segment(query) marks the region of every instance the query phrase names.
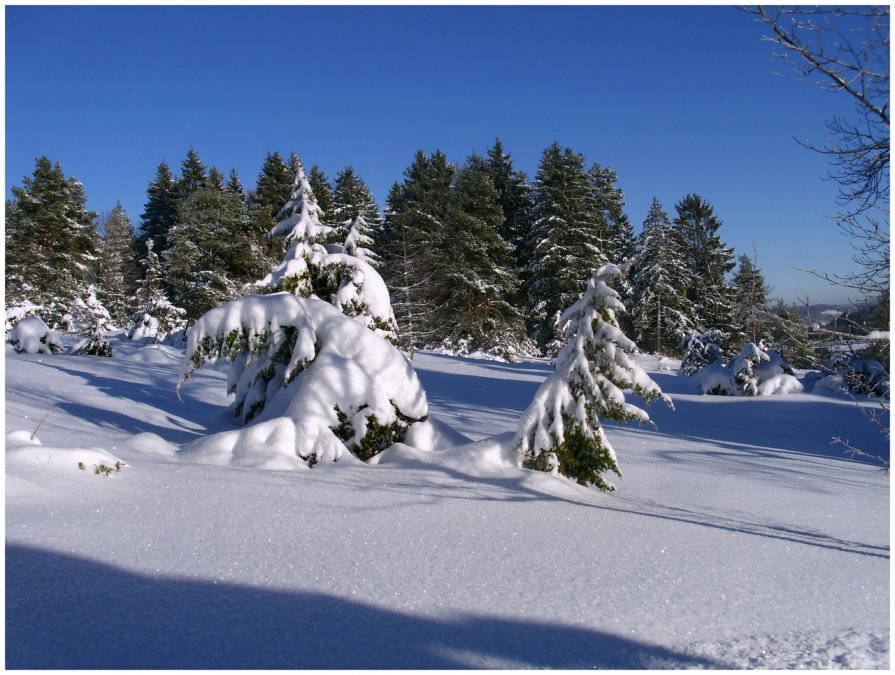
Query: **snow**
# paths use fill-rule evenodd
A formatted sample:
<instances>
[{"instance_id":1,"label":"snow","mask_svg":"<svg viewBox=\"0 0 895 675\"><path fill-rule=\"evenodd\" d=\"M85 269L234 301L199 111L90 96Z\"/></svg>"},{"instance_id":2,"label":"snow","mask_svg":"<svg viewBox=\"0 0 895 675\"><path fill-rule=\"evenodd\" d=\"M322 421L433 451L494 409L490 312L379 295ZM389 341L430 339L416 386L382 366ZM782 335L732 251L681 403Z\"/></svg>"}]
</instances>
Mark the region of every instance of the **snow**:
<instances>
[{"instance_id":1,"label":"snow","mask_svg":"<svg viewBox=\"0 0 895 675\"><path fill-rule=\"evenodd\" d=\"M54 350L61 351L62 346L58 332L49 329L45 323L39 317L33 315L22 318L8 333L6 338L15 346L16 350L30 354L36 354L40 353L51 354Z\"/></svg>"},{"instance_id":2,"label":"snow","mask_svg":"<svg viewBox=\"0 0 895 675\"><path fill-rule=\"evenodd\" d=\"M404 440L365 464L356 460L299 467L199 463L183 448L192 441L239 429L227 409L225 369L204 366L175 397L183 352L169 347L148 348L114 336L112 359L6 353L6 666L10 668L405 668L887 668L889 664L889 479L874 463L849 460L829 439L842 435L869 452L889 456L886 441L847 395L824 390L769 397L711 397L695 393L689 378L667 372L668 361L640 355L637 360L676 405L650 408L658 428L604 424L625 471L614 494L581 487L566 479L512 466L506 455L520 415L552 368L543 360L503 363L418 352L412 363L430 403L426 434L455 446L426 451ZM118 473L95 475L91 467L124 462ZM261 422L254 433L278 434L276 423Z\"/></svg>"}]
</instances>

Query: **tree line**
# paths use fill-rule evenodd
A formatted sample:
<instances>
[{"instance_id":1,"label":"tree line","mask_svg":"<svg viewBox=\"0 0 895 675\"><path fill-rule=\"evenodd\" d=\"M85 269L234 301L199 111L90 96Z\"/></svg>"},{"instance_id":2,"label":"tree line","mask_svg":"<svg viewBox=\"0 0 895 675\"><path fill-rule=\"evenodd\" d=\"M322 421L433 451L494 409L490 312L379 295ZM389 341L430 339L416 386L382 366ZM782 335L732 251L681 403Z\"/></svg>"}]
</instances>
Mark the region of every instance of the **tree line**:
<instances>
[{"instance_id":1,"label":"tree line","mask_svg":"<svg viewBox=\"0 0 895 675\"><path fill-rule=\"evenodd\" d=\"M444 349L457 353L488 352L508 358L557 352L562 345L561 313L579 298L594 270L610 263L627 266L627 277L617 288L625 304L624 328L644 350L677 355L682 337L694 331L720 330L732 347L747 339L788 339L773 317L792 319L793 311L782 304L768 309L768 288L752 257L736 257L720 236L722 222L707 199L695 194L685 195L675 206L673 219L654 198L639 235L635 235L615 171L555 142L543 151L534 179L519 171L499 139L483 156L473 153L459 166L440 152L417 152L400 180L391 186L383 214L363 179L348 165L331 181L317 165L307 173L308 194L327 229L327 242L354 252L359 246L387 283L397 321L399 343L405 350ZM85 294L91 284L117 327L128 328L142 315L168 313L190 324L208 310L234 298L260 292L257 283L281 261L287 242L271 235L292 193L300 160L270 151L263 161L254 189L246 190L235 170L226 177L216 168L207 168L191 148L176 173L162 161L147 188L147 200L137 229L120 204L101 217L87 209L83 186L44 156L37 159L33 174L12 190L13 198L7 201L6 256L7 306L27 303L50 324L62 328L73 298Z\"/></svg>"}]
</instances>

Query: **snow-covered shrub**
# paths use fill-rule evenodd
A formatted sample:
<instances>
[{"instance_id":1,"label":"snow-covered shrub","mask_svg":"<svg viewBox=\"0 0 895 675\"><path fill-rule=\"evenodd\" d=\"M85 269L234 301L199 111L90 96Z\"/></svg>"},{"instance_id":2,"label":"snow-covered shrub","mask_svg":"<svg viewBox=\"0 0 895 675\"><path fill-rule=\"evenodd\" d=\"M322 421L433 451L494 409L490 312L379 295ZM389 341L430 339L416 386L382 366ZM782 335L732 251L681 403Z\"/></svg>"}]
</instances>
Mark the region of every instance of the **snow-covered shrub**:
<instances>
[{"instance_id":1,"label":"snow-covered shrub","mask_svg":"<svg viewBox=\"0 0 895 675\"><path fill-rule=\"evenodd\" d=\"M734 396L751 396L795 393L803 390L803 386L792 374L792 370L778 352L763 350L762 345L749 342L743 345L740 354L733 356L726 366L716 362L706 366L692 376L694 382L704 394Z\"/></svg>"},{"instance_id":2,"label":"snow-covered shrub","mask_svg":"<svg viewBox=\"0 0 895 675\"><path fill-rule=\"evenodd\" d=\"M84 298L78 296L71 302L69 330L80 334L83 338L73 349L73 354L108 357L112 357L112 350L106 333L114 328L110 313L97 298L94 287L90 285Z\"/></svg>"},{"instance_id":3,"label":"snow-covered shrub","mask_svg":"<svg viewBox=\"0 0 895 675\"><path fill-rule=\"evenodd\" d=\"M26 299L13 302L6 307L6 319L5 330L8 334L21 319L30 316L39 315L43 308L39 305L37 305Z\"/></svg>"},{"instance_id":4,"label":"snow-covered shrub","mask_svg":"<svg viewBox=\"0 0 895 675\"><path fill-rule=\"evenodd\" d=\"M738 391L733 375L730 369L724 365L716 362L706 366L692 375L692 381L699 389L703 394L733 396L737 395Z\"/></svg>"},{"instance_id":5,"label":"snow-covered shrub","mask_svg":"<svg viewBox=\"0 0 895 675\"><path fill-rule=\"evenodd\" d=\"M186 313L184 309L175 306L163 296L153 298L147 305L145 311L139 313L134 316L134 323L128 333L128 339L156 343L171 343L176 341L178 335L182 336L187 324Z\"/></svg>"},{"instance_id":6,"label":"snow-covered shrub","mask_svg":"<svg viewBox=\"0 0 895 675\"><path fill-rule=\"evenodd\" d=\"M719 344L723 338L723 333L715 328L701 333L694 331L683 337L680 346L683 353L682 361L679 373L683 374L692 375L709 365L715 363L723 362L723 354Z\"/></svg>"},{"instance_id":7,"label":"snow-covered shrub","mask_svg":"<svg viewBox=\"0 0 895 675\"><path fill-rule=\"evenodd\" d=\"M43 353L48 354L60 354L64 349L58 332L50 329L39 317L33 315L21 318L8 334L7 338L17 352L33 354Z\"/></svg>"},{"instance_id":8,"label":"snow-covered shrub","mask_svg":"<svg viewBox=\"0 0 895 675\"><path fill-rule=\"evenodd\" d=\"M258 282L259 286L276 291L287 291L301 297L316 297L330 303L345 314L394 344L397 343L397 327L387 288L381 276L370 264L350 251L358 252L357 242L348 242L348 247L328 241L333 237L333 228L320 222L320 211L300 161L296 157L294 167L296 175L291 198L280 214L282 218L270 232L270 236L285 236L290 244L280 264L269 274Z\"/></svg>"},{"instance_id":9,"label":"snow-covered shrub","mask_svg":"<svg viewBox=\"0 0 895 675\"><path fill-rule=\"evenodd\" d=\"M233 413L245 423L252 421L265 426L262 434L246 428L241 435L224 434L218 447L207 439L202 444L203 452L224 451L275 454L291 453L311 465L325 461L336 461L349 452L365 460L394 443L402 441L413 425L426 419L428 408L425 394L411 366L396 348L370 330L319 299L298 297L284 292L263 296L250 296L232 301L206 313L189 329L187 357L178 387L182 386L202 364L222 359L230 361L227 392L235 395ZM277 443L267 440L273 434Z\"/></svg>"},{"instance_id":10,"label":"snow-covered shrub","mask_svg":"<svg viewBox=\"0 0 895 675\"><path fill-rule=\"evenodd\" d=\"M563 313L561 322L565 327L565 343L556 360L556 370L543 383L521 418L513 443L520 465L544 471L557 471L584 485L591 484L606 490L615 490L602 474L609 471L621 476L615 453L600 424L600 416L621 421L649 422L649 417L645 411L625 401L624 390L631 389L649 403L658 396L671 406L671 400L663 395L657 384L639 367L632 357L637 347L618 327L616 313L625 311L618 293L607 285L608 280L623 273L618 266L606 265L598 270L590 281L583 296Z\"/></svg>"},{"instance_id":11,"label":"snow-covered shrub","mask_svg":"<svg viewBox=\"0 0 895 675\"><path fill-rule=\"evenodd\" d=\"M768 355L756 344L749 342L743 345L740 354L732 357L728 363L738 394L745 396L754 396L758 394L758 380L755 373L755 366L763 361L770 361Z\"/></svg>"}]
</instances>

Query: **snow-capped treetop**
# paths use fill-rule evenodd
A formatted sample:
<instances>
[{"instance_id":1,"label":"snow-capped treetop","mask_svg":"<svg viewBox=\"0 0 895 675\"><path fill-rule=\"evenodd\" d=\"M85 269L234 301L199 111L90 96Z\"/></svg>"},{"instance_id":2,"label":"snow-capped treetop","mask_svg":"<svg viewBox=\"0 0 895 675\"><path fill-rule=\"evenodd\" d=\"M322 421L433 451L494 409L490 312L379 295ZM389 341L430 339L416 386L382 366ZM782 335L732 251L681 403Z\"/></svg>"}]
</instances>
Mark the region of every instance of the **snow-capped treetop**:
<instances>
[{"instance_id":1,"label":"snow-capped treetop","mask_svg":"<svg viewBox=\"0 0 895 675\"><path fill-rule=\"evenodd\" d=\"M583 296L562 314L561 322L565 329L566 343L557 357L555 372L544 381L527 410L523 413L514 443L520 465L543 470L556 470L585 484L594 484L609 491L615 488L600 475L608 470L620 474L614 450L602 431L599 420L600 415L620 421L636 420L641 423L650 421L645 411L625 401L624 390L631 389L649 403L659 396L670 406L671 402L632 357L638 348L618 327L616 313L625 311L619 294L607 284L608 279L625 274L624 267L605 265L596 272L589 282Z\"/></svg>"},{"instance_id":2,"label":"snow-capped treetop","mask_svg":"<svg viewBox=\"0 0 895 675\"><path fill-rule=\"evenodd\" d=\"M288 241L324 242L333 229L322 222L322 214L300 160L297 156L293 156L293 170L295 174L292 191L289 200L277 216L281 219L270 232L271 236L286 236Z\"/></svg>"},{"instance_id":3,"label":"snow-capped treetop","mask_svg":"<svg viewBox=\"0 0 895 675\"><path fill-rule=\"evenodd\" d=\"M348 227L348 231L343 245L345 252L349 255L354 256L372 265L376 266L379 262L378 257L370 247L373 243L373 239L366 233L371 230L365 219L361 213L356 213L351 219Z\"/></svg>"}]
</instances>

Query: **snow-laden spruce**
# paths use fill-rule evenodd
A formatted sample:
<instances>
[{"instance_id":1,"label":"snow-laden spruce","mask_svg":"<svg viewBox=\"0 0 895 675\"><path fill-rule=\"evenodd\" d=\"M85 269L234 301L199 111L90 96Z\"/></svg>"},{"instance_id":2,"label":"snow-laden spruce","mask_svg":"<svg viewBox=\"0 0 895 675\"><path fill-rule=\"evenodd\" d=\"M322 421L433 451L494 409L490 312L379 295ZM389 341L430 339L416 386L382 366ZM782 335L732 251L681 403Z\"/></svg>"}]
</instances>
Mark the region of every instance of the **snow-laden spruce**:
<instances>
[{"instance_id":1,"label":"snow-laden spruce","mask_svg":"<svg viewBox=\"0 0 895 675\"><path fill-rule=\"evenodd\" d=\"M45 322L39 317L35 315L29 315L19 320L14 327L7 332L7 341L11 343L16 352L34 354L58 354L64 351L60 335L57 331L49 329Z\"/></svg>"},{"instance_id":2,"label":"snow-laden spruce","mask_svg":"<svg viewBox=\"0 0 895 675\"><path fill-rule=\"evenodd\" d=\"M693 374L693 381L703 394L734 396L760 396L776 394L789 394L803 391L803 385L793 376L793 371L779 353L773 350L765 350L762 343L747 342L742 347L740 353L731 357L726 366L718 361L709 363Z\"/></svg>"},{"instance_id":3,"label":"snow-laden spruce","mask_svg":"<svg viewBox=\"0 0 895 675\"><path fill-rule=\"evenodd\" d=\"M396 343L396 325L387 288L381 277L371 265L359 256L358 244L364 243L357 234L344 245L331 242L335 229L321 222L322 214L300 160L294 156L295 181L290 199L280 214L281 219L270 232L270 236L285 236L290 244L280 264L257 284L270 289L288 291L302 297L316 296L330 303L342 312L391 342Z\"/></svg>"},{"instance_id":4,"label":"snow-laden spruce","mask_svg":"<svg viewBox=\"0 0 895 675\"><path fill-rule=\"evenodd\" d=\"M232 412L244 422L253 422L252 426L211 436L183 448L204 461L288 469L300 461L310 466L320 462L337 461L350 453L365 461L396 442L412 441L413 426L424 424L428 413L427 398L412 368L404 356L387 341L322 300L281 293L237 299L207 312L190 328L185 362L178 387L182 386L201 365L221 359L231 361L228 379L229 393L236 395ZM416 429L417 435L430 433L425 429Z\"/></svg>"},{"instance_id":5,"label":"snow-laden spruce","mask_svg":"<svg viewBox=\"0 0 895 675\"><path fill-rule=\"evenodd\" d=\"M589 282L583 296L562 314L561 323L565 328L566 343L557 356L555 372L546 379L523 414L513 443L519 464L528 468L562 473L584 485L592 484L607 491L615 488L602 475L609 471L621 475L616 455L600 424L600 416L621 421L650 422L645 411L625 401L624 390L630 389L648 403L658 397L673 407L671 401L632 358L638 347L619 329L615 313L625 311L618 293L606 284L610 279L624 274L623 269L614 265L605 265L596 272Z\"/></svg>"}]
</instances>

